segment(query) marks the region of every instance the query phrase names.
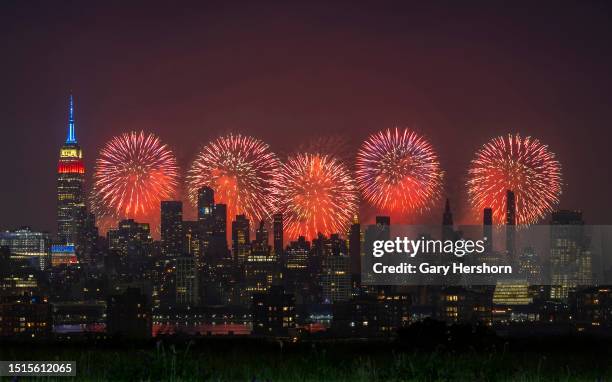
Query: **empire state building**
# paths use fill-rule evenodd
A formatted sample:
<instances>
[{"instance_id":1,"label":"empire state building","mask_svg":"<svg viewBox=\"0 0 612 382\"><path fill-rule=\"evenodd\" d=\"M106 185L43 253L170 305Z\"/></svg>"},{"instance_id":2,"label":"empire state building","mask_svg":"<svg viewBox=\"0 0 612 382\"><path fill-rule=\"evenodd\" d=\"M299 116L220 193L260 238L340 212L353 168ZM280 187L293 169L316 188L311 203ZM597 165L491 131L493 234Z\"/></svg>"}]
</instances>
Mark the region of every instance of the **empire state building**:
<instances>
[{"instance_id":1,"label":"empire state building","mask_svg":"<svg viewBox=\"0 0 612 382\"><path fill-rule=\"evenodd\" d=\"M75 133L74 112L74 104L72 95L71 94L69 109L67 138L64 144L61 148L57 171L57 206L58 244L74 244L77 238L77 234L83 223L85 206L84 189L84 176L85 170L82 158L82 151L77 141Z\"/></svg>"}]
</instances>

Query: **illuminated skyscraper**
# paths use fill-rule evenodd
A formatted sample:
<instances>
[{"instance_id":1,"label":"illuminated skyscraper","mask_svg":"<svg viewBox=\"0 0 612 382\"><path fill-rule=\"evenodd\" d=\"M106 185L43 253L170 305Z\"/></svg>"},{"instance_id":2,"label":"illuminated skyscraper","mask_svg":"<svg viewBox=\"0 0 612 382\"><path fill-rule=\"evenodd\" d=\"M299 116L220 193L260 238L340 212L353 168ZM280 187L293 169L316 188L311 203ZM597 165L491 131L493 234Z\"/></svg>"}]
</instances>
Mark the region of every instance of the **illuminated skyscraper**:
<instances>
[{"instance_id":1,"label":"illuminated skyscraper","mask_svg":"<svg viewBox=\"0 0 612 382\"><path fill-rule=\"evenodd\" d=\"M584 223L581 211L560 210L552 213L550 232L551 237L550 246L551 288L551 299L567 301L570 292L576 289L578 285L588 286L592 283L591 254L587 245Z\"/></svg>"},{"instance_id":2,"label":"illuminated skyscraper","mask_svg":"<svg viewBox=\"0 0 612 382\"><path fill-rule=\"evenodd\" d=\"M182 254L184 248L183 243L182 214L182 202L178 201L161 201L161 247L162 255L169 256L178 256Z\"/></svg>"},{"instance_id":3,"label":"illuminated skyscraper","mask_svg":"<svg viewBox=\"0 0 612 382\"><path fill-rule=\"evenodd\" d=\"M198 214L198 221L203 221L207 219L212 216L213 212L214 202L214 190L209 187L203 187L198 190L198 200L197 204Z\"/></svg>"},{"instance_id":4,"label":"illuminated skyscraper","mask_svg":"<svg viewBox=\"0 0 612 382\"><path fill-rule=\"evenodd\" d=\"M10 251L10 255L11 259L27 259L32 261L37 268L41 269L45 269L49 264L50 239L49 234L42 232L33 232L30 227L23 227L13 231L8 231L0 232L0 247L6 246Z\"/></svg>"},{"instance_id":5,"label":"illuminated skyscraper","mask_svg":"<svg viewBox=\"0 0 612 382\"><path fill-rule=\"evenodd\" d=\"M80 212L84 205L84 176L85 170L82 158L83 154L75 136L74 107L73 98L71 94L70 101L68 123L68 131L66 140L60 151L60 157L58 165L57 180L57 214L58 234L57 232L58 243L62 244L75 243L79 227L83 226L84 222L78 220L85 218Z\"/></svg>"},{"instance_id":6,"label":"illuminated skyscraper","mask_svg":"<svg viewBox=\"0 0 612 382\"><path fill-rule=\"evenodd\" d=\"M243 264L250 252L250 223L245 215L237 215L235 220L232 223L232 248L234 260L237 264Z\"/></svg>"}]
</instances>

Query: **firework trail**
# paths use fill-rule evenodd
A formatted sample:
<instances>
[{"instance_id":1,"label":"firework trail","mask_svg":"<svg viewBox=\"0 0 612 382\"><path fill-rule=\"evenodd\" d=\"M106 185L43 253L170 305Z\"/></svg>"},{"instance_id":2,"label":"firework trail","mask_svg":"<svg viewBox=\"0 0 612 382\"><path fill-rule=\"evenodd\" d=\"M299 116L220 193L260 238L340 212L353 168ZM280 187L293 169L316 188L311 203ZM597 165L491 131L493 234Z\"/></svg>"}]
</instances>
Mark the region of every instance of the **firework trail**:
<instances>
[{"instance_id":1,"label":"firework trail","mask_svg":"<svg viewBox=\"0 0 612 382\"><path fill-rule=\"evenodd\" d=\"M219 138L205 146L198 154L192 164L187 177L187 185L190 201L196 205L198 189L205 186L212 188L215 192L215 203L227 204L228 223L232 222L236 215L245 213L252 222L257 222L268 217L276 208L271 194L272 178L278 170L280 163L275 154L271 152L268 145L258 139L247 136L230 134Z\"/></svg>"},{"instance_id":2,"label":"firework trail","mask_svg":"<svg viewBox=\"0 0 612 382\"><path fill-rule=\"evenodd\" d=\"M562 185L561 166L547 146L542 144L537 139L516 135L501 136L493 139L487 143L476 153L468 172L469 178L467 183L469 200L476 213L480 214L484 208L492 208L494 221L497 225L505 222L506 208L506 196L507 190L514 191L516 200L516 214L517 224L522 225L535 223L553 209L554 204L558 204Z\"/></svg>"},{"instance_id":3,"label":"firework trail","mask_svg":"<svg viewBox=\"0 0 612 382\"><path fill-rule=\"evenodd\" d=\"M93 187L90 197L92 210L99 219L107 219L116 220L126 218L133 218L142 222L159 221L160 201L175 198L179 175L179 171L175 157L168 147L160 141L158 137L152 134L146 134L141 131L122 134L111 139L102 149L97 160L93 177Z\"/></svg>"},{"instance_id":4,"label":"firework trail","mask_svg":"<svg viewBox=\"0 0 612 382\"><path fill-rule=\"evenodd\" d=\"M362 145L357 155L356 172L356 178L358 186L364 198L375 207L387 212L394 213L410 214L419 213L429 209L439 198L442 186L443 173L440 168L437 156L429 142L414 132L407 129L400 130L396 128L384 130L370 136Z\"/></svg>"},{"instance_id":5,"label":"firework trail","mask_svg":"<svg viewBox=\"0 0 612 382\"><path fill-rule=\"evenodd\" d=\"M293 239L303 235L308 239L314 238L320 233L327 235L346 232L353 216L357 213L358 205L358 199L356 186L346 166L338 160L326 155L316 154L299 154L289 158L275 178L275 195L284 216L285 226L285 232L288 238Z\"/></svg>"}]
</instances>

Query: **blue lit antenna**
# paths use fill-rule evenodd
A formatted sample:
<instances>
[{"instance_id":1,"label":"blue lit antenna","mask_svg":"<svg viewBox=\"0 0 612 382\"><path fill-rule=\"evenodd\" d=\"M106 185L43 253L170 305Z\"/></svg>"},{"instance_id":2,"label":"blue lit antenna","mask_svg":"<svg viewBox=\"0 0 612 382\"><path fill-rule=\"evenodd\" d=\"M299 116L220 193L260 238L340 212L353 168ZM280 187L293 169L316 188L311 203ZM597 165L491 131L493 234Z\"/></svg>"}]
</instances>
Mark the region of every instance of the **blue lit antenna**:
<instances>
[{"instance_id":1,"label":"blue lit antenna","mask_svg":"<svg viewBox=\"0 0 612 382\"><path fill-rule=\"evenodd\" d=\"M74 106L73 97L71 93L70 95L69 115L68 122L68 133L66 141L67 144L72 144L77 143L77 142L75 134L74 113Z\"/></svg>"}]
</instances>

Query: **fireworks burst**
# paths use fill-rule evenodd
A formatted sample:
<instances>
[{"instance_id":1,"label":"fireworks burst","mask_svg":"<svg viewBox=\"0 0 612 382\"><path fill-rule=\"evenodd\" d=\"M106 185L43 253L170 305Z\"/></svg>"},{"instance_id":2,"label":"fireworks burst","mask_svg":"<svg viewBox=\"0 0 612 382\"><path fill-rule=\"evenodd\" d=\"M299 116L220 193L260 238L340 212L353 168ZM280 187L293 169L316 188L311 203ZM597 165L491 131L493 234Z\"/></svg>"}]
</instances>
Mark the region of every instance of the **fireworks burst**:
<instances>
[{"instance_id":1,"label":"fireworks burst","mask_svg":"<svg viewBox=\"0 0 612 382\"><path fill-rule=\"evenodd\" d=\"M215 190L215 203L227 204L228 222L232 221L236 215L244 213L251 221L256 222L268 217L275 207L271 193L272 179L279 167L279 162L275 154L270 151L268 145L257 139L247 136L230 134L219 138L205 146L199 153L192 164L187 177L187 185L190 199L194 206L197 202L197 193L199 188L207 186Z\"/></svg>"},{"instance_id":2,"label":"fireworks burst","mask_svg":"<svg viewBox=\"0 0 612 382\"><path fill-rule=\"evenodd\" d=\"M418 213L428 210L439 197L441 189L443 173L440 168L437 156L429 142L414 132L405 129L401 130L397 128L384 130L370 136L363 144L357 155L357 184L365 199L376 207L384 211L407 214Z\"/></svg>"},{"instance_id":3,"label":"fireworks burst","mask_svg":"<svg viewBox=\"0 0 612 382\"><path fill-rule=\"evenodd\" d=\"M470 202L474 209L479 213L485 208L492 208L494 223L499 224L505 222L506 208L506 196L507 190L514 191L516 200L516 223L521 225L535 223L553 209L554 205L558 203L561 192L561 166L547 146L530 137L523 138L518 134L505 137L501 136L493 139L486 144L477 152L469 170L469 179L467 183Z\"/></svg>"},{"instance_id":4,"label":"fireworks burst","mask_svg":"<svg viewBox=\"0 0 612 382\"><path fill-rule=\"evenodd\" d=\"M291 240L303 235L311 240L319 234L345 233L351 220L357 211L357 191L356 186L346 166L339 161L327 155L315 154L299 154L289 158L275 178L275 194L285 218L285 232Z\"/></svg>"},{"instance_id":5,"label":"fireworks burst","mask_svg":"<svg viewBox=\"0 0 612 382\"><path fill-rule=\"evenodd\" d=\"M160 141L158 137L152 134L146 134L141 131L122 134L111 139L100 152L97 160L93 177L93 187L90 199L93 211L99 219L110 218L116 219L129 218L139 219L147 222L159 220L160 201L174 198L178 182L179 172L175 157L168 147Z\"/></svg>"}]
</instances>

